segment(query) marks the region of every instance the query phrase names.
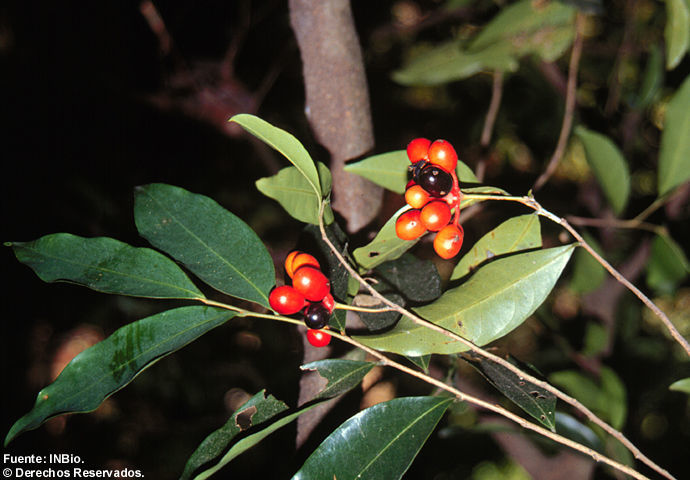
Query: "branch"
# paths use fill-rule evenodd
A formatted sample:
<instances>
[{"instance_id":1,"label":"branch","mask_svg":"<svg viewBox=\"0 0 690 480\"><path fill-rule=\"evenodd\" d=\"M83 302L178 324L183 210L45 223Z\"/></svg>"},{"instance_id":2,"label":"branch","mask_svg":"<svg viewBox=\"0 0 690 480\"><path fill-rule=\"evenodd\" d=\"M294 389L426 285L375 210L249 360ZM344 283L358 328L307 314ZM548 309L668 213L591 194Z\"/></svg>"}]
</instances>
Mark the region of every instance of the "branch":
<instances>
[{"instance_id":1,"label":"branch","mask_svg":"<svg viewBox=\"0 0 690 480\"><path fill-rule=\"evenodd\" d=\"M501 101L503 89L503 81L504 75L502 71L497 70L493 74L492 94L489 106L480 139L480 145L484 150L489 146L493 130L499 109ZM486 156L484 151L483 154L477 165L475 175L480 182L483 180L486 168Z\"/></svg>"},{"instance_id":2,"label":"branch","mask_svg":"<svg viewBox=\"0 0 690 480\"><path fill-rule=\"evenodd\" d=\"M583 13L578 12L576 17L575 32L575 37L570 59L565 105L565 110L561 129L556 148L550 159L546 169L534 184L533 190L537 191L546 183L556 170L557 166L565 151L572 126L576 101L577 74L583 46L583 33L585 21L585 17Z\"/></svg>"}]
</instances>

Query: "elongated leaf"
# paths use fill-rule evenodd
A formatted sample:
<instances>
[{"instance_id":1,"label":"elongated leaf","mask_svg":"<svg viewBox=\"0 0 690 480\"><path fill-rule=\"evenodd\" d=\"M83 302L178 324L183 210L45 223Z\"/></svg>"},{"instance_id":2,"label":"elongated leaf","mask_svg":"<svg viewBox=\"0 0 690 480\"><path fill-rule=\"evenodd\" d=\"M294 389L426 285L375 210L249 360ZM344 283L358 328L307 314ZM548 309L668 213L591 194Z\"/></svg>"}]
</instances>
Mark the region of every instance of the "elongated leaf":
<instances>
[{"instance_id":1,"label":"elongated leaf","mask_svg":"<svg viewBox=\"0 0 690 480\"><path fill-rule=\"evenodd\" d=\"M383 330L393 326L400 317L399 313L395 311L384 311L382 312L358 312L359 318L366 326L369 331L374 332ZM388 306L383 301L369 294L361 293L354 297L352 304L359 307L378 309L382 309ZM381 288L380 284L375 286L375 289L390 301L398 305L405 306L405 299L399 294L386 288L386 285Z\"/></svg>"},{"instance_id":2,"label":"elongated leaf","mask_svg":"<svg viewBox=\"0 0 690 480\"><path fill-rule=\"evenodd\" d=\"M267 397L263 389L235 411L225 425L212 433L199 445L187 462L181 478L183 480L191 478L192 474L201 467L215 460L223 454L236 436L240 433L256 427L288 409L286 405L271 395Z\"/></svg>"},{"instance_id":3,"label":"elongated leaf","mask_svg":"<svg viewBox=\"0 0 690 480\"><path fill-rule=\"evenodd\" d=\"M601 453L605 451L604 446L601 440L594 431L575 418L567 414L561 412L557 412L555 417L557 433Z\"/></svg>"},{"instance_id":4,"label":"elongated leaf","mask_svg":"<svg viewBox=\"0 0 690 480\"><path fill-rule=\"evenodd\" d=\"M293 480L321 480L335 476L342 479L393 480L401 478L453 400L449 398L439 397L404 397L377 404L350 418L328 436L306 461L300 470L294 475Z\"/></svg>"},{"instance_id":5,"label":"elongated leaf","mask_svg":"<svg viewBox=\"0 0 690 480\"><path fill-rule=\"evenodd\" d=\"M321 197L317 195L303 174L295 167L286 167L273 176L259 179L256 183L258 190L265 195L279 202L284 209L293 217L300 221L317 225L319 224L319 212L321 201ZM327 167L319 161L318 168L320 175L322 191L327 195L331 192L331 174ZM327 205L324 214L324 222L328 224L333 223L334 217L330 205Z\"/></svg>"},{"instance_id":6,"label":"elongated leaf","mask_svg":"<svg viewBox=\"0 0 690 480\"><path fill-rule=\"evenodd\" d=\"M506 196L509 194L504 190L498 187L486 186L462 188L462 191L465 196L461 202L461 207L463 209L486 200L480 197L483 195L488 196ZM472 195L477 195L477 197L469 197Z\"/></svg>"},{"instance_id":7,"label":"elongated leaf","mask_svg":"<svg viewBox=\"0 0 690 480\"><path fill-rule=\"evenodd\" d=\"M385 262L399 258L402 255L416 244L418 240L403 240L398 237L395 231L395 224L399 215L411 208L408 205L399 210L388 220L370 243L353 251L354 258L361 268L365 270L372 269Z\"/></svg>"},{"instance_id":8,"label":"elongated leaf","mask_svg":"<svg viewBox=\"0 0 690 480\"><path fill-rule=\"evenodd\" d=\"M499 259L480 268L463 284L446 292L436 301L428 305L414 309L418 315L451 331L481 346L504 336L527 319L546 298L552 289L571 255L575 244L519 254ZM418 356L434 353L449 354L468 350L465 346L425 327L417 325L404 316L393 329L385 334L355 337L359 342L376 349L411 356Z\"/></svg>"},{"instance_id":9,"label":"elongated leaf","mask_svg":"<svg viewBox=\"0 0 690 480\"><path fill-rule=\"evenodd\" d=\"M5 244L12 247L18 260L32 268L41 279L47 282L62 281L74 282L101 292L153 298L204 298L204 296L189 279L185 273L169 258L153 250L146 248L136 248L114 239L105 237L86 238L64 233L59 233L45 236L30 242L13 242Z\"/></svg>"},{"instance_id":10,"label":"elongated leaf","mask_svg":"<svg viewBox=\"0 0 690 480\"><path fill-rule=\"evenodd\" d=\"M581 140L585 149L587 161L603 190L606 197L616 213L621 214L627 202L630 190L630 176L627 164L619 148L607 137L578 125L574 132Z\"/></svg>"},{"instance_id":11,"label":"elongated leaf","mask_svg":"<svg viewBox=\"0 0 690 480\"><path fill-rule=\"evenodd\" d=\"M450 279L453 280L461 278L476 269L482 263L497 256L529 249L538 248L542 246L539 218L536 214L528 214L511 218L483 236L461 259L453 270Z\"/></svg>"},{"instance_id":12,"label":"elongated leaf","mask_svg":"<svg viewBox=\"0 0 690 480\"><path fill-rule=\"evenodd\" d=\"M408 181L408 169L410 163L405 150L399 150L368 157L355 163L347 164L345 170L363 177L387 189L400 194L404 193L406 185ZM459 160L456 169L456 174L460 182L471 183L477 182L475 175L468 166Z\"/></svg>"},{"instance_id":13,"label":"elongated leaf","mask_svg":"<svg viewBox=\"0 0 690 480\"><path fill-rule=\"evenodd\" d=\"M302 173L317 196L321 199L324 195L321 189L321 184L317 170L314 162L302 144L291 134L281 129L274 126L258 117L248 114L239 114L232 117L229 121L237 123L247 131L272 147L284 156Z\"/></svg>"},{"instance_id":14,"label":"elongated leaf","mask_svg":"<svg viewBox=\"0 0 690 480\"><path fill-rule=\"evenodd\" d=\"M192 193L181 188L163 184L152 184L137 188L135 200L135 221L140 234L155 246L170 254L211 286L229 295L256 302L268 307L268 293L275 282L275 272L271 257L256 234L240 219L206 196Z\"/></svg>"},{"instance_id":15,"label":"elongated leaf","mask_svg":"<svg viewBox=\"0 0 690 480\"><path fill-rule=\"evenodd\" d=\"M627 409L625 388L621 381L614 371L607 367L602 367L600 371L600 377L596 380L578 371L571 370L556 372L549 375L549 381L580 401L597 415L606 420L616 429L620 429L624 425Z\"/></svg>"},{"instance_id":16,"label":"elongated leaf","mask_svg":"<svg viewBox=\"0 0 690 480\"><path fill-rule=\"evenodd\" d=\"M663 86L664 78L664 74L663 55L659 46L654 45L650 50L640 89L634 102L634 108L643 109L647 107L657 98L660 91Z\"/></svg>"},{"instance_id":17,"label":"elongated leaf","mask_svg":"<svg viewBox=\"0 0 690 480\"><path fill-rule=\"evenodd\" d=\"M659 156L658 179L658 192L659 196L665 195L679 185L690 179L690 129L690 76L688 76L668 104L666 112Z\"/></svg>"},{"instance_id":18,"label":"elongated leaf","mask_svg":"<svg viewBox=\"0 0 690 480\"><path fill-rule=\"evenodd\" d=\"M33 409L13 425L5 440L5 445L22 432L36 428L49 418L61 414L93 411L108 397L125 386L139 373L160 359L177 350L233 317L234 313L227 310L201 306L189 306L166 311L121 327L106 339L78 354L64 369L54 382L40 391Z\"/></svg>"},{"instance_id":19,"label":"elongated leaf","mask_svg":"<svg viewBox=\"0 0 690 480\"><path fill-rule=\"evenodd\" d=\"M376 273L380 283L386 284L410 301L422 303L431 301L441 296L441 278L435 265L429 260L420 259L410 254L406 254L397 259L384 263L376 268Z\"/></svg>"},{"instance_id":20,"label":"elongated leaf","mask_svg":"<svg viewBox=\"0 0 690 480\"><path fill-rule=\"evenodd\" d=\"M685 393L690 395L690 377L678 380L669 386L669 389L673 391L677 391Z\"/></svg>"},{"instance_id":21,"label":"elongated leaf","mask_svg":"<svg viewBox=\"0 0 690 480\"><path fill-rule=\"evenodd\" d=\"M582 294L596 290L602 284L606 278L607 273L603 266L590 254L585 249L580 249L575 252L574 257L573 275L570 283L570 287L575 293ZM603 254L603 250L596 240L590 235L584 232L583 237L588 244L599 254Z\"/></svg>"},{"instance_id":22,"label":"elongated leaf","mask_svg":"<svg viewBox=\"0 0 690 480\"><path fill-rule=\"evenodd\" d=\"M325 399L334 397L342 394L350 390L359 384L367 373L376 365L371 362L340 359L326 359L309 363L300 367L303 370L310 370L317 371L319 375L328 381L327 385L313 399Z\"/></svg>"},{"instance_id":23,"label":"elongated leaf","mask_svg":"<svg viewBox=\"0 0 690 480\"><path fill-rule=\"evenodd\" d=\"M556 396L551 393L523 379L511 371L502 366L477 355L472 353L463 358L469 362L502 393L531 416L551 430L555 431ZM525 366L519 365L524 372Z\"/></svg>"},{"instance_id":24,"label":"elongated leaf","mask_svg":"<svg viewBox=\"0 0 690 480\"><path fill-rule=\"evenodd\" d=\"M271 434L295 420L301 415L316 407L323 402L318 402L306 406L289 415L284 416L269 424L265 421L257 431L242 438L232 445L225 455L214 465L202 471L193 478L196 480L203 480L209 478L233 460L238 456L259 443Z\"/></svg>"},{"instance_id":25,"label":"elongated leaf","mask_svg":"<svg viewBox=\"0 0 690 480\"><path fill-rule=\"evenodd\" d=\"M690 270L690 264L681 247L670 237L666 235L658 235L653 239L650 257L647 266L647 276L646 280L649 286L653 288L656 292L664 294L670 294L674 292L680 282L684 280Z\"/></svg>"},{"instance_id":26,"label":"elongated leaf","mask_svg":"<svg viewBox=\"0 0 690 480\"><path fill-rule=\"evenodd\" d=\"M684 0L666 0L666 24L664 32L666 45L666 66L668 70L674 69L681 61L690 47L690 8Z\"/></svg>"}]
</instances>

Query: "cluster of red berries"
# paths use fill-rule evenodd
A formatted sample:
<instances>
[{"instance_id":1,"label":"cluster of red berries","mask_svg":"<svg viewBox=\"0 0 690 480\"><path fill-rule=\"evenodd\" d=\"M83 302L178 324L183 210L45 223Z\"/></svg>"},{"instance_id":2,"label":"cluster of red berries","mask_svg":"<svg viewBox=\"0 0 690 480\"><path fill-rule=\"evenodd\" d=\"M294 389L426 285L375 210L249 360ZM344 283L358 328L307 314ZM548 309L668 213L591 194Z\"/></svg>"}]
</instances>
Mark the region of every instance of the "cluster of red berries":
<instances>
[{"instance_id":1,"label":"cluster of red berries","mask_svg":"<svg viewBox=\"0 0 690 480\"><path fill-rule=\"evenodd\" d=\"M319 262L312 255L299 251L293 251L285 259L285 271L292 281L292 286L288 285L279 286L273 289L269 296L269 304L273 310L282 315L292 315L300 312L307 328L307 338L310 344L316 347L322 347L329 344L331 335L321 330L327 327L335 305L334 299L330 292L330 280L321 272Z\"/></svg>"},{"instance_id":2,"label":"cluster of red berries","mask_svg":"<svg viewBox=\"0 0 690 480\"><path fill-rule=\"evenodd\" d=\"M425 138L416 138L407 145L407 156L412 164L409 168L412 178L406 187L405 198L407 204L412 208L399 216L396 222L396 235L403 240L415 240L428 231L437 232L433 243L434 249L439 256L447 260L458 254L463 243L464 231L459 223L460 207L462 196L455 170L458 158L456 151L450 143L440 139L433 142Z\"/></svg>"}]
</instances>

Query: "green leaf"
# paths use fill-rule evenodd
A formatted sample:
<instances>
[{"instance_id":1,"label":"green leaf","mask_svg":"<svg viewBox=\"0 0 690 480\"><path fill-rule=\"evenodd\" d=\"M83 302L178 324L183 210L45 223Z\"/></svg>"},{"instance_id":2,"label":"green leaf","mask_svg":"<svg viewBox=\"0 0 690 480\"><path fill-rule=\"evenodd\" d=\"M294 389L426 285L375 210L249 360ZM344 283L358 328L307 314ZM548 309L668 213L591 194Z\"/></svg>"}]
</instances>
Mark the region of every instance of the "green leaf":
<instances>
[{"instance_id":1,"label":"green leaf","mask_svg":"<svg viewBox=\"0 0 690 480\"><path fill-rule=\"evenodd\" d=\"M241 454L259 443L271 434L295 420L301 415L321 404L322 402L307 405L293 413L279 418L270 424L266 422L285 410L285 405L271 396L264 400L260 396L254 405L247 405L260 395L264 397L262 392L254 397L234 414L225 426L209 435L189 459L185 472L190 475L200 467L214 460L232 443L232 445L221 459L215 464L197 474L193 479L200 480L209 478ZM237 432L233 431L233 425L239 427L238 423L245 425L248 432L247 436L241 435L237 438ZM251 426L243 422L251 421Z\"/></svg>"},{"instance_id":2,"label":"green leaf","mask_svg":"<svg viewBox=\"0 0 690 480\"><path fill-rule=\"evenodd\" d=\"M284 156L300 171L315 193L317 197L322 198L326 195L321 188L321 184L317 170L314 162L305 148L293 135L281 129L274 126L258 117L248 114L239 114L232 117L229 121L237 123L247 131L267 144L279 152Z\"/></svg>"},{"instance_id":3,"label":"green leaf","mask_svg":"<svg viewBox=\"0 0 690 480\"><path fill-rule=\"evenodd\" d=\"M239 434L263 423L288 409L287 405L270 395L267 398L263 389L235 411L225 425L207 436L197 448L188 460L181 476L181 480L192 478L192 474L204 465L216 460L220 455L224 453L235 437Z\"/></svg>"},{"instance_id":4,"label":"green leaf","mask_svg":"<svg viewBox=\"0 0 690 480\"><path fill-rule=\"evenodd\" d=\"M319 211L322 198L316 194L306 178L296 167L287 167L280 170L276 175L259 179L256 183L258 190L265 195L279 202L286 212L299 221L316 225L319 225ZM326 166L319 162L318 167L322 184L322 189L328 196L331 186L331 177L330 172ZM329 224L333 222L334 218L330 205L326 205L324 213L324 223Z\"/></svg>"},{"instance_id":5,"label":"green leaf","mask_svg":"<svg viewBox=\"0 0 690 480\"><path fill-rule=\"evenodd\" d=\"M467 198L467 194L468 195L485 195L502 196L506 196L509 194L504 190L498 187L486 186L481 186L477 187L461 188L462 193L466 195L466 197L462 199L461 204L461 208L463 209L480 202L486 201L480 197L474 198Z\"/></svg>"},{"instance_id":6,"label":"green leaf","mask_svg":"<svg viewBox=\"0 0 690 480\"><path fill-rule=\"evenodd\" d=\"M328 436L306 461L300 470L294 475L293 480L321 480L335 475L342 479L369 479L394 480L402 477L452 401L449 397L404 397L377 404L350 418Z\"/></svg>"},{"instance_id":7,"label":"green leaf","mask_svg":"<svg viewBox=\"0 0 690 480\"><path fill-rule=\"evenodd\" d=\"M435 265L429 260L420 259L410 254L404 254L399 258L382 264L375 269L379 281L396 291L409 301L422 303L431 301L441 296L441 278Z\"/></svg>"},{"instance_id":8,"label":"green leaf","mask_svg":"<svg viewBox=\"0 0 690 480\"><path fill-rule=\"evenodd\" d=\"M412 356L408 356L407 359L412 363L418 367L425 372L428 373L429 366L431 357L431 355L417 356L419 357Z\"/></svg>"},{"instance_id":9,"label":"green leaf","mask_svg":"<svg viewBox=\"0 0 690 480\"><path fill-rule=\"evenodd\" d=\"M354 163L346 164L345 170L363 177L387 189L397 193L403 194L408 181L408 169L410 163L405 150L398 150L369 157ZM469 183L474 183L478 181L470 168L459 159L456 171L459 181Z\"/></svg>"},{"instance_id":10,"label":"green leaf","mask_svg":"<svg viewBox=\"0 0 690 480\"><path fill-rule=\"evenodd\" d=\"M313 399L325 399L338 396L350 390L359 384L367 373L375 366L375 363L363 361L358 361L342 359L327 359L309 363L300 367L301 370L308 370L317 371L320 376L327 380L327 385Z\"/></svg>"},{"instance_id":11,"label":"green leaf","mask_svg":"<svg viewBox=\"0 0 690 480\"><path fill-rule=\"evenodd\" d=\"M657 235L654 239L652 243L650 258L647 264L647 275L646 280L649 286L653 288L657 293L664 294L672 294L676 289L679 283L683 281L690 270L690 265L686 256L681 248L672 238L667 235Z\"/></svg>"},{"instance_id":12,"label":"green leaf","mask_svg":"<svg viewBox=\"0 0 690 480\"><path fill-rule=\"evenodd\" d=\"M559 247L514 255L499 259L480 268L463 284L446 292L436 301L428 305L414 309L418 315L459 335L481 346L506 335L530 316L549 294L575 248L574 244ZM411 356L418 356L432 353L449 354L468 350L465 346L425 327L417 325L404 316L392 330L384 334L354 337L360 342L375 349Z\"/></svg>"},{"instance_id":13,"label":"green leaf","mask_svg":"<svg viewBox=\"0 0 690 480\"><path fill-rule=\"evenodd\" d=\"M661 197L679 185L690 179L690 128L690 76L688 76L668 104L666 112L659 156L658 179L658 193Z\"/></svg>"},{"instance_id":14,"label":"green leaf","mask_svg":"<svg viewBox=\"0 0 690 480\"><path fill-rule=\"evenodd\" d=\"M171 255L207 283L220 291L232 296L256 302L268 307L268 292L275 283L275 273L272 259L259 238L243 221L206 196L192 193L181 188L163 184L151 184L137 188L135 199L135 221L140 234L155 246Z\"/></svg>"},{"instance_id":15,"label":"green leaf","mask_svg":"<svg viewBox=\"0 0 690 480\"><path fill-rule=\"evenodd\" d=\"M684 0L666 0L666 24L664 32L666 47L666 66L667 70L673 70L681 61L690 47L690 9Z\"/></svg>"},{"instance_id":16,"label":"green leaf","mask_svg":"<svg viewBox=\"0 0 690 480\"><path fill-rule=\"evenodd\" d=\"M630 176L627 163L619 149L608 137L580 126L576 126L574 132L582 142L585 149L587 160L615 213L620 214L626 206L630 190Z\"/></svg>"},{"instance_id":17,"label":"green leaf","mask_svg":"<svg viewBox=\"0 0 690 480\"><path fill-rule=\"evenodd\" d=\"M450 279L455 280L461 278L476 269L484 262L497 256L529 249L542 247L540 223L537 214L528 214L511 218L483 236L461 259L453 270Z\"/></svg>"},{"instance_id":18,"label":"green leaf","mask_svg":"<svg viewBox=\"0 0 690 480\"><path fill-rule=\"evenodd\" d=\"M462 357L476 368L482 375L504 395L527 413L552 431L556 428L555 418L556 396L526 380L501 365L472 353ZM525 372L525 365L517 365Z\"/></svg>"},{"instance_id":19,"label":"green leaf","mask_svg":"<svg viewBox=\"0 0 690 480\"><path fill-rule=\"evenodd\" d=\"M634 107L638 109L643 109L648 107L657 97L660 91L663 86L664 78L663 55L659 46L653 45L650 50L649 57L644 71L640 89L634 102Z\"/></svg>"},{"instance_id":20,"label":"green leaf","mask_svg":"<svg viewBox=\"0 0 690 480\"><path fill-rule=\"evenodd\" d=\"M567 414L561 412L557 412L555 417L556 425L556 432L561 435L601 453L604 453L604 446L601 440L594 431L573 417Z\"/></svg>"},{"instance_id":21,"label":"green leaf","mask_svg":"<svg viewBox=\"0 0 690 480\"><path fill-rule=\"evenodd\" d=\"M675 382L669 386L669 390L682 392L690 395L690 377L688 377Z\"/></svg>"},{"instance_id":22,"label":"green leaf","mask_svg":"<svg viewBox=\"0 0 690 480\"><path fill-rule=\"evenodd\" d=\"M11 242L5 244L12 247L18 260L32 268L41 279L46 282L69 281L106 293L155 298L205 298L179 267L172 260L156 251L146 248L136 248L114 239L105 237L93 238L85 238L65 233L59 233L45 236L30 242Z\"/></svg>"},{"instance_id":23,"label":"green leaf","mask_svg":"<svg viewBox=\"0 0 690 480\"><path fill-rule=\"evenodd\" d=\"M370 243L353 251L353 256L358 265L364 270L370 270L388 261L397 259L416 244L419 240L403 240L398 237L395 230L395 224L399 215L411 208L408 205L399 210L388 220Z\"/></svg>"},{"instance_id":24,"label":"green leaf","mask_svg":"<svg viewBox=\"0 0 690 480\"><path fill-rule=\"evenodd\" d=\"M33 409L13 425L5 440L5 445L22 432L36 428L49 418L60 414L88 412L94 410L108 397L125 386L140 373L157 361L191 342L210 330L224 323L236 314L227 310L202 306L189 306L166 311L123 326L107 338L77 355L64 369L54 382L40 391Z\"/></svg>"},{"instance_id":25,"label":"green leaf","mask_svg":"<svg viewBox=\"0 0 690 480\"><path fill-rule=\"evenodd\" d=\"M627 410L625 387L613 370L605 366L600 369L600 375L597 382L587 375L578 371L565 371L555 372L548 376L550 382L576 398L600 417L608 421L615 429L620 430L624 424Z\"/></svg>"},{"instance_id":26,"label":"green leaf","mask_svg":"<svg viewBox=\"0 0 690 480\"><path fill-rule=\"evenodd\" d=\"M400 317L400 312L388 311L376 312L377 313L368 312L357 312L357 314L368 330L374 332L386 329L394 325ZM354 297L352 304L356 306L369 308L380 309L385 308L388 306L377 298L368 294L360 293ZM395 304L405 306L404 298L399 294L393 291L388 290L385 286L376 285L375 289L387 299Z\"/></svg>"},{"instance_id":27,"label":"green leaf","mask_svg":"<svg viewBox=\"0 0 690 480\"><path fill-rule=\"evenodd\" d=\"M605 281L607 273L604 268L592 255L582 248L579 248L574 255L574 260L573 275L570 284L570 288L574 293L583 294L596 290ZM591 235L584 233L583 238L600 256L603 252L600 246Z\"/></svg>"}]
</instances>

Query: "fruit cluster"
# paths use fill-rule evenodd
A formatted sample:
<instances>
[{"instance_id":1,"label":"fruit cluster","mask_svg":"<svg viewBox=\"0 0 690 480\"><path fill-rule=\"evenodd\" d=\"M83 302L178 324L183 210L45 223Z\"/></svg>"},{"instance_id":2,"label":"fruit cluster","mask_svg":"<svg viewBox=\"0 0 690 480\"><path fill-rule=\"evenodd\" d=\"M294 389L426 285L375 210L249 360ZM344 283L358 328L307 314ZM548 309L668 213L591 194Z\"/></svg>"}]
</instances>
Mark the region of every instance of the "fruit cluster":
<instances>
[{"instance_id":1,"label":"fruit cluster","mask_svg":"<svg viewBox=\"0 0 690 480\"><path fill-rule=\"evenodd\" d=\"M464 236L463 227L459 224L460 204L462 197L455 169L457 165L458 156L450 142L438 139L433 142L425 138L416 138L407 145L407 156L412 164L409 168L412 178L406 187L405 198L407 204L412 208L399 216L396 222L396 235L403 240L415 240L428 231L437 232L433 243L434 249L439 256L445 259L449 259L457 255L461 248Z\"/></svg>"},{"instance_id":2,"label":"fruit cluster","mask_svg":"<svg viewBox=\"0 0 690 480\"><path fill-rule=\"evenodd\" d=\"M282 315L292 315L300 312L305 324L308 328L307 337L310 344L316 347L322 347L328 345L331 335L321 330L327 326L335 306L335 301L330 292L330 280L321 272L319 262L312 255L299 251L293 251L285 259L285 271L292 281L292 285L285 285L274 288L269 295L269 304L273 310Z\"/></svg>"}]
</instances>

